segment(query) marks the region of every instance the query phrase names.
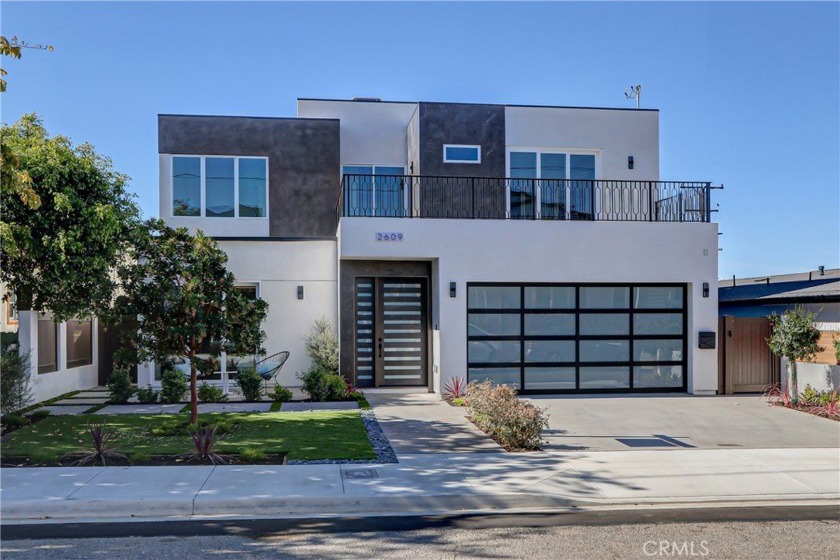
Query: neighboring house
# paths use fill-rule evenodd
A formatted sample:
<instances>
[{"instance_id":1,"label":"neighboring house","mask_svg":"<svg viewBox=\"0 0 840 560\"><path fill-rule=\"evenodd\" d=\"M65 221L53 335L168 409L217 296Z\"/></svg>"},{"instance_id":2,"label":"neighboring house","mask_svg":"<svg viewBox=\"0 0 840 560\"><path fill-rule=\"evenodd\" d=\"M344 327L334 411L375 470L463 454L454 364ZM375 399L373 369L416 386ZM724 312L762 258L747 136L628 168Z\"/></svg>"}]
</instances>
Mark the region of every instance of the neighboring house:
<instances>
[{"instance_id":1,"label":"neighboring house","mask_svg":"<svg viewBox=\"0 0 840 560\"><path fill-rule=\"evenodd\" d=\"M800 390L808 384L819 390L832 390L840 387L840 374L834 348L834 339L840 337L840 269L826 269L822 267L816 271L770 276L720 280L718 284L719 309L722 337L720 360L720 391L729 393L736 392L759 391L768 385L785 379L786 362L770 355L766 340L770 333L769 315L780 315L798 305L815 314L816 325L822 332L819 344L825 349L817 355L811 363L799 364Z\"/></svg>"},{"instance_id":2,"label":"neighboring house","mask_svg":"<svg viewBox=\"0 0 840 560\"><path fill-rule=\"evenodd\" d=\"M99 379L99 363L98 354L99 342L96 332L98 320L94 318L55 323L50 313L23 312L19 314L14 307L14 293L11 300L2 302L2 332L16 332L21 348L28 349L32 366L32 381L33 397L35 401L42 401L70 391L96 386ZM0 293L5 293L6 285L0 285Z\"/></svg>"},{"instance_id":3,"label":"neighboring house","mask_svg":"<svg viewBox=\"0 0 840 560\"><path fill-rule=\"evenodd\" d=\"M686 391L697 394L714 393L717 387L717 353L712 340L699 348L700 332L716 335L718 294L710 287L717 277L718 227L710 221L710 183L659 181L659 112L650 110L443 103L299 99L297 118L159 115L160 215L169 225L200 229L217 239L242 287L269 302L266 349L292 351L278 381L285 386L300 385L294 374L309 366L303 340L317 318L326 317L339 329L342 373L359 387L421 386L437 392L453 377L515 384L525 393ZM151 364L138 370L138 383L159 383L160 370Z\"/></svg>"}]
</instances>

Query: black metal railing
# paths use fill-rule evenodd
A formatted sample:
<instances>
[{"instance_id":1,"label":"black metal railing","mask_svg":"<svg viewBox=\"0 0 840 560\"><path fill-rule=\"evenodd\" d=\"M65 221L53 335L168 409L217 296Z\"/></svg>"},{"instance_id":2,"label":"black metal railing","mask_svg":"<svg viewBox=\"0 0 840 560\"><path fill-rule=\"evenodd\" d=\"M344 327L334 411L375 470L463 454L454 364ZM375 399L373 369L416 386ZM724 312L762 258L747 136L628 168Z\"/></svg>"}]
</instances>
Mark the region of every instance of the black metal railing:
<instances>
[{"instance_id":1,"label":"black metal railing","mask_svg":"<svg viewBox=\"0 0 840 560\"><path fill-rule=\"evenodd\" d=\"M710 222L710 182L531 179L400 175L366 175L344 174L336 211L340 217L393 217L418 218L559 220L681 222Z\"/></svg>"}]
</instances>

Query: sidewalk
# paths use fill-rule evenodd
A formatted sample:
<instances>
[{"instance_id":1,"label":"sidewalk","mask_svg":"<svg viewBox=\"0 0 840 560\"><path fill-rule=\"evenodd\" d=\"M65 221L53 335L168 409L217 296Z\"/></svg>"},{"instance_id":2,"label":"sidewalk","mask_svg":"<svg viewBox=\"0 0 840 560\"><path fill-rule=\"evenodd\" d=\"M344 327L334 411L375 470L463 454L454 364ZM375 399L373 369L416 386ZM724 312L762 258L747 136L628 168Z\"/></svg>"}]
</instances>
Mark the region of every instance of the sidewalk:
<instances>
[{"instance_id":1,"label":"sidewalk","mask_svg":"<svg viewBox=\"0 0 840 560\"><path fill-rule=\"evenodd\" d=\"M2 469L0 513L4 524L36 519L112 520L133 518L282 517L290 516L461 513L473 511L530 510L553 508L624 507L667 504L671 507L747 502L840 505L840 456L837 448L797 449L703 450L698 449L597 452L426 454L401 456L398 464L353 465L249 466L14 468Z\"/></svg>"}]
</instances>

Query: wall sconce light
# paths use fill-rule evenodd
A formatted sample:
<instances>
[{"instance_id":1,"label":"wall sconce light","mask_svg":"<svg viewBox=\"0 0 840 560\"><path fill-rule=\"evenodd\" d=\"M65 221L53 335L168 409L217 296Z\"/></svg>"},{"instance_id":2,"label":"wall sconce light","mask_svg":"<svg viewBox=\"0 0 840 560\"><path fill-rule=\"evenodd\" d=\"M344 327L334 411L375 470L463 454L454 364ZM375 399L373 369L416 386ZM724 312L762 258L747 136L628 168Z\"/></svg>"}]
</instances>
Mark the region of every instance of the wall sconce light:
<instances>
[{"instance_id":1,"label":"wall sconce light","mask_svg":"<svg viewBox=\"0 0 840 560\"><path fill-rule=\"evenodd\" d=\"M304 299L304 286L300 285L298 286L297 287L297 299L302 300Z\"/></svg>"},{"instance_id":2,"label":"wall sconce light","mask_svg":"<svg viewBox=\"0 0 840 560\"><path fill-rule=\"evenodd\" d=\"M456 296L456 282L450 282L450 296L451 298L455 298Z\"/></svg>"},{"instance_id":3,"label":"wall sconce light","mask_svg":"<svg viewBox=\"0 0 840 560\"><path fill-rule=\"evenodd\" d=\"M628 156L628 169L632 170L633 168L634 170L634 156L630 155L632 156Z\"/></svg>"},{"instance_id":4,"label":"wall sconce light","mask_svg":"<svg viewBox=\"0 0 840 560\"><path fill-rule=\"evenodd\" d=\"M704 298L708 298L709 296L709 292L710 288L708 282L704 282L703 284L703 288L702 297Z\"/></svg>"}]
</instances>

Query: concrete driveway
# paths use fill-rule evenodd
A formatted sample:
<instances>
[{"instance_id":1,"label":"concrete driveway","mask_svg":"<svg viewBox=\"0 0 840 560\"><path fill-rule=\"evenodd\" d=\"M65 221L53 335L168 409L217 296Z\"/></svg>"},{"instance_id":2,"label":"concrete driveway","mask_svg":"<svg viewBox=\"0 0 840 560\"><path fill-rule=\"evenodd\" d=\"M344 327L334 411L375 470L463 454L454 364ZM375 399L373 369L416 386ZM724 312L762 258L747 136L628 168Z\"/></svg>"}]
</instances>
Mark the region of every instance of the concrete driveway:
<instances>
[{"instance_id":1,"label":"concrete driveway","mask_svg":"<svg viewBox=\"0 0 840 560\"><path fill-rule=\"evenodd\" d=\"M548 409L550 415L545 450L573 450L606 451L640 449L675 449L698 448L703 449L742 448L840 448L840 423L780 407L770 406L757 395L702 397L686 395L669 396L649 395L531 396L526 398L537 406Z\"/></svg>"}]
</instances>

